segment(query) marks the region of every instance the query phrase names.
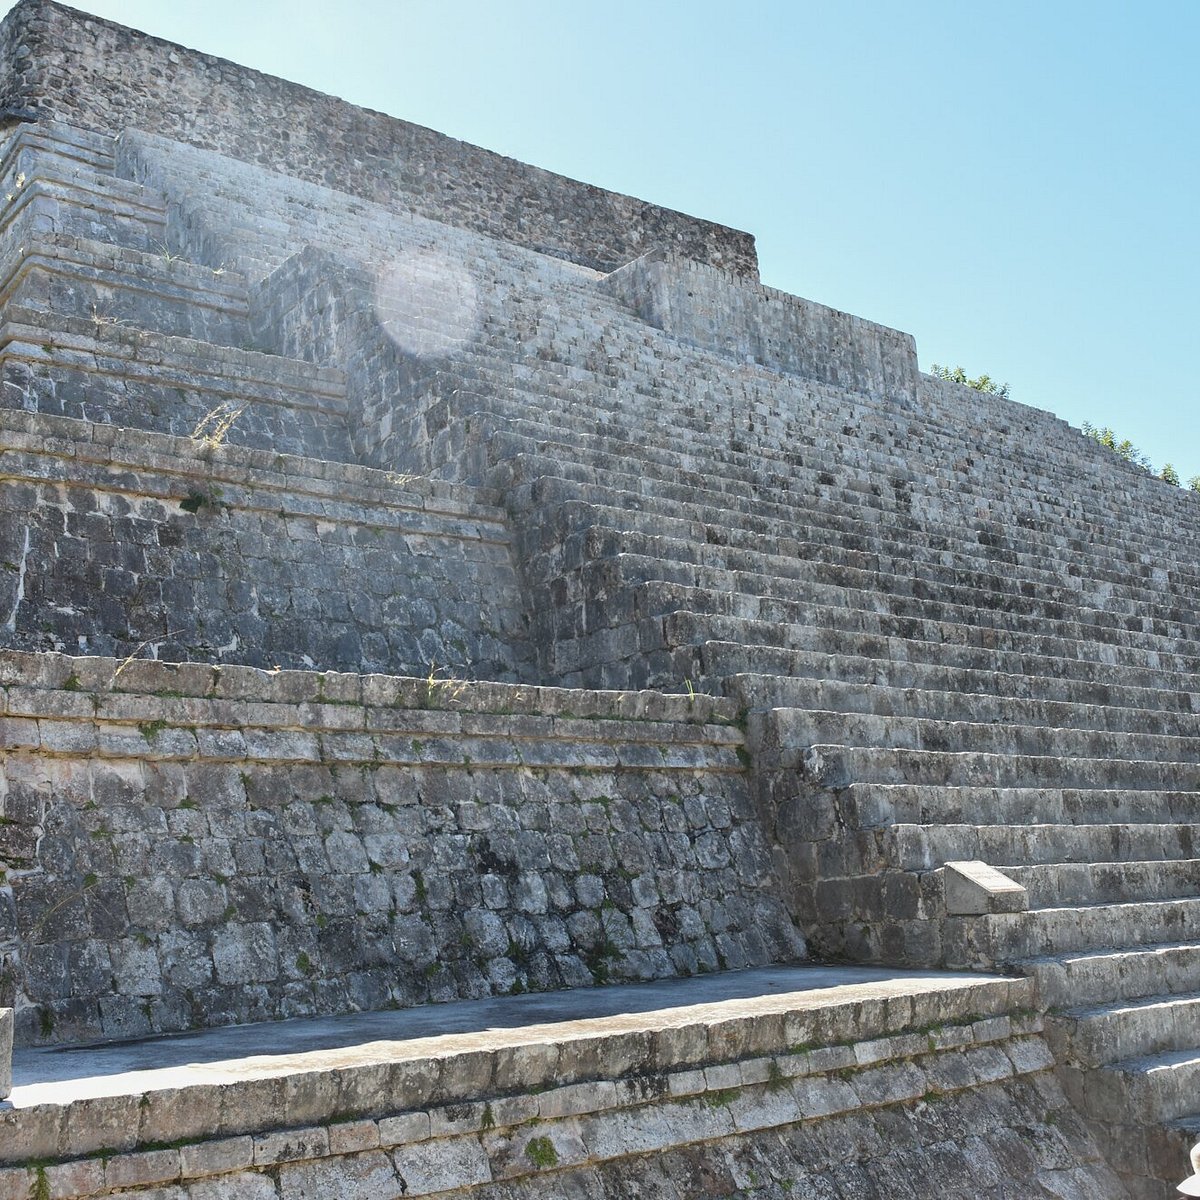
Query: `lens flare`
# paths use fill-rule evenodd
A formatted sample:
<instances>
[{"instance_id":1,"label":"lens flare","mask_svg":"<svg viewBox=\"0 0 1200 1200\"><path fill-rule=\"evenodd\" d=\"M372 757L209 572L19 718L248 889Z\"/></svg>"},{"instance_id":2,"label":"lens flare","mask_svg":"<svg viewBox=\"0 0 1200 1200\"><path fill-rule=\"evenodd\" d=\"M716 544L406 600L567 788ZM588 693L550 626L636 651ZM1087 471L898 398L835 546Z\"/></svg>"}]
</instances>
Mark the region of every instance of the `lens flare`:
<instances>
[{"instance_id":1,"label":"lens flare","mask_svg":"<svg viewBox=\"0 0 1200 1200\"><path fill-rule=\"evenodd\" d=\"M471 274L462 263L453 261L431 249L415 249L403 253L379 272L375 289L375 311L382 327L402 351L417 358L449 357L475 335L480 320L478 291Z\"/></svg>"}]
</instances>

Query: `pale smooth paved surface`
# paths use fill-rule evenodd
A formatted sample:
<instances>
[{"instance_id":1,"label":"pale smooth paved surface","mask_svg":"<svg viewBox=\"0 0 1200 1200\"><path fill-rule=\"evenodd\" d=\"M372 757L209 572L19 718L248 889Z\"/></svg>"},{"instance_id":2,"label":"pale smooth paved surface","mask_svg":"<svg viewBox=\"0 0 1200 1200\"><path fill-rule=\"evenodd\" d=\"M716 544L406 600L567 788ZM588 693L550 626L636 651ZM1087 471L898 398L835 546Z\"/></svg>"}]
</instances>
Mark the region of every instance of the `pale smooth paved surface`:
<instances>
[{"instance_id":1,"label":"pale smooth paved surface","mask_svg":"<svg viewBox=\"0 0 1200 1200\"><path fill-rule=\"evenodd\" d=\"M799 965L753 969L680 979L428 1005L414 1008L268 1022L204 1030L117 1043L15 1049L11 1103L20 1108L39 1103L65 1103L79 1098L277 1073L311 1063L314 1055L356 1047L373 1048L365 1057L382 1057L380 1046L461 1035L549 1026L565 1022L595 1021L718 1004L737 1010L740 1002L774 1001L794 996L797 1006L845 998L846 1002L878 990L901 993L982 983L993 977L972 973L912 971L852 966Z\"/></svg>"}]
</instances>

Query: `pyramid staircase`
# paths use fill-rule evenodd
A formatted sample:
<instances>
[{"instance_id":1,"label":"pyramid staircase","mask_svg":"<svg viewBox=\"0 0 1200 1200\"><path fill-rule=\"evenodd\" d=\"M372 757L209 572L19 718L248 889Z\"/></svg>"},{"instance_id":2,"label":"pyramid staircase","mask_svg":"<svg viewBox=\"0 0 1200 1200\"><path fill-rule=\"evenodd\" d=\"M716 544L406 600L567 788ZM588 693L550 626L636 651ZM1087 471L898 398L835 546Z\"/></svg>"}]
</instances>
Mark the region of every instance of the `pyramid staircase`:
<instances>
[{"instance_id":1,"label":"pyramid staircase","mask_svg":"<svg viewBox=\"0 0 1200 1200\"><path fill-rule=\"evenodd\" d=\"M524 263L512 253L502 269L522 271L501 317L486 305L478 326L435 370L392 348L407 405L363 393L353 403L368 422L384 408L402 424L358 445L374 463L496 488L511 513L544 676L573 685L710 689L761 713L764 763L773 751L779 768L769 787L778 840L790 853L794 908L817 952L866 961L1008 967L1038 979L1066 1077L1132 1186L1152 1195L1176 1174L1196 1113L1194 1074L1199 1064L1200 722L1197 531L1191 498L1118 462L1052 416L920 376L907 405L720 354L652 327L584 269ZM327 227L301 235L312 249L289 261L281 244L255 294L280 345L294 349L314 314L295 298L321 273L345 299L379 292ZM944 864L982 859L1024 888L1023 911L962 914L946 911ZM476 254L477 279L494 288L502 268Z\"/></svg>"},{"instance_id":2,"label":"pyramid staircase","mask_svg":"<svg viewBox=\"0 0 1200 1200\"><path fill-rule=\"evenodd\" d=\"M1034 978L1063 1081L1134 1196L1163 1196L1200 1121L1200 528L1193 499L1118 462L1056 418L915 373L904 401L739 357L654 325L601 273L130 130L116 140L45 122L17 127L0 156L1 229L0 426L13 499L59 511L51 556L44 525L0 546L15 581L7 644L22 649L157 657L420 676L439 665L486 680L721 695L749 714L748 740L791 911L817 955L864 962L1013 971ZM947 900L947 864L979 859L1022 888L1019 898L965 913ZM111 561L93 561L92 594L62 602L62 584L86 541L111 541ZM416 263L453 263L457 290L410 303ZM175 529L190 568L167 575L149 528ZM85 512L61 500L82 479L114 498L109 511ZM740 304L765 304L763 290L731 279L721 283ZM305 557L272 558L282 532L309 542ZM434 548L403 578L388 575L419 543ZM136 493L157 509L122 511L120 496ZM682 288L698 268L669 259ZM182 629L175 615L190 609L207 621ZM65 572L26 570L39 555Z\"/></svg>"}]
</instances>

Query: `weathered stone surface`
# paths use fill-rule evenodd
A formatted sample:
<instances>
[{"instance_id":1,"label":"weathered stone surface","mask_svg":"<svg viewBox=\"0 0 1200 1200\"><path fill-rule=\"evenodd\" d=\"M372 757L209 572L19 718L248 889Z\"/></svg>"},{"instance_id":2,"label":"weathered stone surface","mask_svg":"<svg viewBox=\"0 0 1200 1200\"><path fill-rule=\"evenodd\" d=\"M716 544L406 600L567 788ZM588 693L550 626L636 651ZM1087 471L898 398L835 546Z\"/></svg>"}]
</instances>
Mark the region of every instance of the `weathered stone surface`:
<instances>
[{"instance_id":1,"label":"weathered stone surface","mask_svg":"<svg viewBox=\"0 0 1200 1200\"><path fill-rule=\"evenodd\" d=\"M5 1099L11 1090L12 1077L11 1072L11 1061L13 1038L13 1010L9 1008L0 1009L0 1100Z\"/></svg>"},{"instance_id":2,"label":"weathered stone surface","mask_svg":"<svg viewBox=\"0 0 1200 1200\"><path fill-rule=\"evenodd\" d=\"M1127 465L1050 415L921 374L908 335L760 286L748 236L576 183L41 0L21 0L0 28L0 467L0 1004L14 1008L18 1042L135 1038L166 1030L711 972L819 954L908 965L1003 966L1036 979L1048 1032L1012 1010L958 1042L935 991L732 1023L694 1014L667 1030L508 1047L455 1073L434 1058L262 1079L225 1095L80 1102L3 1122L13 1162L47 1161L46 1180L8 1171L0 1191L50 1193L136 1187L147 1197L420 1193L471 1185L481 1194L908 1194L927 1180L942 1194L1120 1194L1045 1072L1052 1047L1066 1088L1132 1195L1167 1181L1200 1081L1200 649L1195 499ZM938 1093L997 1102L986 1136L930 1118ZM822 1125L854 1148L822 1158ZM406 1110L378 1110L380 1089L409 1097ZM975 866L986 862L1012 883L985 887ZM1010 1010L1029 1005L1029 985L1013 981Z\"/></svg>"},{"instance_id":3,"label":"weathered stone surface","mask_svg":"<svg viewBox=\"0 0 1200 1200\"><path fill-rule=\"evenodd\" d=\"M10 884L18 919L9 944L20 957L13 984L29 1001L20 1032L24 1041L132 1035L194 1026L687 973L690 964L756 965L799 957L804 944L761 871L747 876L710 848L737 839L743 853L765 856L733 727L708 723L713 704L688 713L668 698L646 704L642 721L621 720L613 700L579 693L580 712L609 710L607 720L538 721L505 711L523 689L458 685L449 691L410 679L413 707L338 704L289 703L288 676L247 672L239 700L217 699L214 673L191 677L168 664L139 664L135 675L109 660L107 683L76 707L78 691L48 688L9 689L7 707L44 733L66 723L94 729L84 754L58 740L8 751L8 827L54 830ZM686 765L620 769L622 746L688 747ZM61 684L101 675L97 660L64 660ZM240 733L236 746L211 737L232 724ZM316 676L313 691L338 689L337 677Z\"/></svg>"}]
</instances>

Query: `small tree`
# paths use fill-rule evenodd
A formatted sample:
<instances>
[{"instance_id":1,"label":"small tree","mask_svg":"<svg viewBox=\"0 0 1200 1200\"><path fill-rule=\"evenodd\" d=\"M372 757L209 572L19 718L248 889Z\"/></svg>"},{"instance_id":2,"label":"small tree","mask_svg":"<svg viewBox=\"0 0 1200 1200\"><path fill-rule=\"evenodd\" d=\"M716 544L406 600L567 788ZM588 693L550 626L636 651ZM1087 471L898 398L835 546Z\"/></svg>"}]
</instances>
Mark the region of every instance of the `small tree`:
<instances>
[{"instance_id":1,"label":"small tree","mask_svg":"<svg viewBox=\"0 0 1200 1200\"><path fill-rule=\"evenodd\" d=\"M1124 461L1148 471L1152 470L1150 459L1128 439L1118 440L1113 430L1108 427L1097 427L1086 421L1081 426L1082 433L1113 452Z\"/></svg>"},{"instance_id":2,"label":"small tree","mask_svg":"<svg viewBox=\"0 0 1200 1200\"><path fill-rule=\"evenodd\" d=\"M948 368L935 363L931 367L930 374L947 381L962 384L978 391L1005 399L1009 399L1009 384L997 384L986 372L975 379L970 378L962 367Z\"/></svg>"},{"instance_id":3,"label":"small tree","mask_svg":"<svg viewBox=\"0 0 1200 1200\"><path fill-rule=\"evenodd\" d=\"M1180 486L1181 482L1180 477L1178 473L1170 462L1164 464L1159 477L1165 482L1174 486Z\"/></svg>"}]
</instances>

